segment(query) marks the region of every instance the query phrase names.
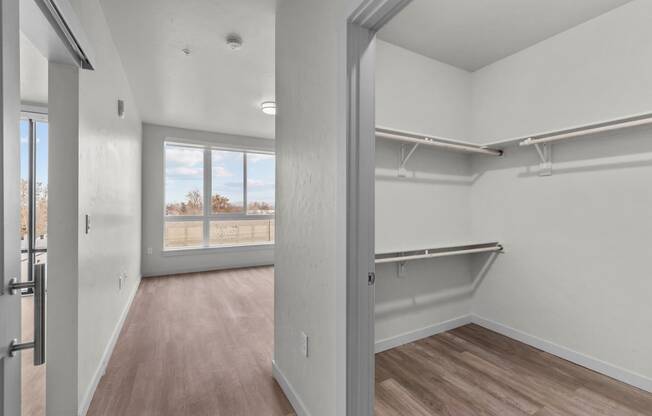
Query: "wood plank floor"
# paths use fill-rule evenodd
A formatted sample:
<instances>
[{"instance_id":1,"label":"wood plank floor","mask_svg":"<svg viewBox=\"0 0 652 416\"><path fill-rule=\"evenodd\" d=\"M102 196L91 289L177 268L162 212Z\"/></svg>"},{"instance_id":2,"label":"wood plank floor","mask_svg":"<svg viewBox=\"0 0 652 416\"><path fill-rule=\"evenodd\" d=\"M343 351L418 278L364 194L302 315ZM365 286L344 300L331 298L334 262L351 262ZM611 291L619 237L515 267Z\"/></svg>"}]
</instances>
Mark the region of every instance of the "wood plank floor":
<instances>
[{"instance_id":1,"label":"wood plank floor","mask_svg":"<svg viewBox=\"0 0 652 416\"><path fill-rule=\"evenodd\" d=\"M45 416L45 377L46 365L38 366L33 366L33 349L28 349L21 352L21 390L22 416ZM22 331L21 336L23 342L33 341L34 333L33 317L34 313L34 300L33 296L23 296L21 299L21 307L22 313L21 317Z\"/></svg>"},{"instance_id":2,"label":"wood plank floor","mask_svg":"<svg viewBox=\"0 0 652 416\"><path fill-rule=\"evenodd\" d=\"M139 288L106 372L99 385L87 416L218 416L289 415L294 413L280 388L272 378L271 365L273 350L273 268L266 267L143 279Z\"/></svg>"},{"instance_id":3,"label":"wood plank floor","mask_svg":"<svg viewBox=\"0 0 652 416\"><path fill-rule=\"evenodd\" d=\"M652 416L652 395L475 325L469 325L442 334L399 347L376 355L376 416L549 416Z\"/></svg>"},{"instance_id":4,"label":"wood plank floor","mask_svg":"<svg viewBox=\"0 0 652 416\"><path fill-rule=\"evenodd\" d=\"M271 375L271 360L273 348L273 268L252 268L247 269L143 279L109 365L93 399L88 416L227 416L293 415L290 405ZM376 416L652 416L652 395L474 325L470 325L387 351L376 355Z\"/></svg>"}]
</instances>

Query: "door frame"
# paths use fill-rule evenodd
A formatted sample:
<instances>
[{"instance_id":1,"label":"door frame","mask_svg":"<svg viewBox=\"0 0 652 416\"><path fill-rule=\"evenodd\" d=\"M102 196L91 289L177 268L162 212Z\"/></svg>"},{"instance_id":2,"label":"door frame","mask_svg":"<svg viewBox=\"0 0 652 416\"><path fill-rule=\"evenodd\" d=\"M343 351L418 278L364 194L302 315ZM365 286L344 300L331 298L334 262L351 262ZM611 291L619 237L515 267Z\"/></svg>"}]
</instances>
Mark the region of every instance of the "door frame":
<instances>
[{"instance_id":1,"label":"door frame","mask_svg":"<svg viewBox=\"0 0 652 416\"><path fill-rule=\"evenodd\" d=\"M0 292L0 355L0 416L12 416L20 414L21 402L21 387L20 383L21 360L9 357L9 347L11 340L20 338L20 295L10 295L7 289L10 279L19 277L20 271L19 198L20 159L19 154L20 84L19 15L19 0L0 0L0 126L2 133L2 141L0 147L0 187L2 191L0 209L0 220L3 228L0 234L0 253L2 272Z\"/></svg>"},{"instance_id":2,"label":"door frame","mask_svg":"<svg viewBox=\"0 0 652 416\"><path fill-rule=\"evenodd\" d=\"M347 178L347 237L347 288L347 337L346 372L347 386L346 415L372 416L374 412L374 387L375 375L374 336L375 232L374 196L375 178L375 45L376 32L388 21L405 7L412 0L366 0L347 20L346 92L347 108Z\"/></svg>"},{"instance_id":3,"label":"door frame","mask_svg":"<svg viewBox=\"0 0 652 416\"><path fill-rule=\"evenodd\" d=\"M0 147L0 186L2 190L0 209L0 221L3 231L0 235L0 254L2 262L2 276L0 280L0 416L19 416L21 409L21 364L20 353L11 358L8 353L11 340L20 338L20 296L10 296L7 289L10 279L20 275L19 194L20 163L19 150L19 125L21 105L20 92L20 32L24 33L45 58L49 61L49 102L50 122L55 117L59 124L77 124L78 110L76 101L71 104L71 96L78 98L78 79L73 77L67 85L74 87L74 91L65 91L63 84L52 94L52 68L61 68L76 75L79 69L93 69L94 52L69 0L0 0L0 128L2 132L2 143ZM77 328L68 320L61 317L48 316L46 320L57 328L47 336L65 331L76 332ZM48 406L51 398L77 409L76 399L71 405L71 396L65 397L61 394L55 394L47 388ZM51 284L49 296L56 301L56 285ZM59 354L52 350L52 363L58 363ZM48 409L47 413L62 414L55 409ZM67 351L70 343L66 343L60 350ZM54 374L52 379L50 384L57 385ZM49 342L48 348L58 347ZM77 390L76 382L70 389ZM74 224L78 223L75 211ZM53 305L49 303L48 308L49 313ZM48 229L49 236L54 234Z\"/></svg>"}]
</instances>

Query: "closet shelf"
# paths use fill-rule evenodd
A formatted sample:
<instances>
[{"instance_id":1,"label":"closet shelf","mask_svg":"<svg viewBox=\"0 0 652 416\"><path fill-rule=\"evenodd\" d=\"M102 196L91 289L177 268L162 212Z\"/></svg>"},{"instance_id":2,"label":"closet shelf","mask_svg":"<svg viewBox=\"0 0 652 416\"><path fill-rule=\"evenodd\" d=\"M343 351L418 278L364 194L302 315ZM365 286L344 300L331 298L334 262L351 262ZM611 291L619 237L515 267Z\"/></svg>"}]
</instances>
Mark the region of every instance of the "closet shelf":
<instances>
[{"instance_id":1,"label":"closet shelf","mask_svg":"<svg viewBox=\"0 0 652 416\"><path fill-rule=\"evenodd\" d=\"M518 144L521 146L526 146L546 143L585 136L599 133L629 128L643 125L652 124L652 112L648 112L619 118L580 125L544 132L507 139L495 141L485 144L485 146L496 146L501 147Z\"/></svg>"},{"instance_id":2,"label":"closet shelf","mask_svg":"<svg viewBox=\"0 0 652 416\"><path fill-rule=\"evenodd\" d=\"M498 242L488 242L486 243L479 243L463 244L439 246L431 248L397 252L379 253L375 255L375 264L390 263L400 263L411 260L432 258L461 255L492 252L503 252L503 246Z\"/></svg>"},{"instance_id":3,"label":"closet shelf","mask_svg":"<svg viewBox=\"0 0 652 416\"><path fill-rule=\"evenodd\" d=\"M559 129L489 142L485 144L478 144L460 140L426 135L419 133L398 130L380 126L376 126L376 137L397 141L428 145L466 152L478 153L495 156L501 156L504 152L498 148L517 144L524 146L547 143L595 134L599 133L652 124L652 112L638 114Z\"/></svg>"},{"instance_id":4,"label":"closet shelf","mask_svg":"<svg viewBox=\"0 0 652 416\"><path fill-rule=\"evenodd\" d=\"M482 154L492 156L501 156L504 152L499 149L495 149L480 145L464 141L440 137L430 136L417 133L402 131L378 126L375 131L376 137L406 143L410 143L414 145L406 158L407 160L419 145L423 145L441 148L454 151Z\"/></svg>"}]
</instances>

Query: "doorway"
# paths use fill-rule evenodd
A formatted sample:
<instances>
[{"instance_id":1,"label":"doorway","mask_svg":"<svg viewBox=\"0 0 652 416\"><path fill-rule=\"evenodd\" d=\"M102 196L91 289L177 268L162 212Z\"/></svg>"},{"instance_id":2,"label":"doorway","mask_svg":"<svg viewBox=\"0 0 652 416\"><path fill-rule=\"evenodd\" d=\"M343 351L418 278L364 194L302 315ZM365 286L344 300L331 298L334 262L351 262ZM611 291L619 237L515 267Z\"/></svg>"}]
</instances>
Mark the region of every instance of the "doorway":
<instances>
[{"instance_id":1,"label":"doorway","mask_svg":"<svg viewBox=\"0 0 652 416\"><path fill-rule=\"evenodd\" d=\"M20 94L21 106L19 130L20 177L19 186L20 221L20 281L24 283L34 282L35 274L44 268L47 261L48 231L48 146L49 142L48 125L48 61L34 45L25 34L20 33ZM21 416L45 416L45 399L46 365L34 365L34 350L26 349L20 354L21 378ZM34 339L35 331L35 303L34 288L30 287L20 290L21 328L21 342L28 343Z\"/></svg>"},{"instance_id":2,"label":"doorway","mask_svg":"<svg viewBox=\"0 0 652 416\"><path fill-rule=\"evenodd\" d=\"M23 111L20 122L20 214L21 257L21 282L33 282L37 265L47 264L47 227L48 217L47 213L48 191L48 126L46 113L31 111ZM34 365L32 350L25 350L21 356L21 399L23 416L45 416L45 365L39 366ZM21 334L22 342L28 342L34 338L34 288L27 288L21 290Z\"/></svg>"}]
</instances>

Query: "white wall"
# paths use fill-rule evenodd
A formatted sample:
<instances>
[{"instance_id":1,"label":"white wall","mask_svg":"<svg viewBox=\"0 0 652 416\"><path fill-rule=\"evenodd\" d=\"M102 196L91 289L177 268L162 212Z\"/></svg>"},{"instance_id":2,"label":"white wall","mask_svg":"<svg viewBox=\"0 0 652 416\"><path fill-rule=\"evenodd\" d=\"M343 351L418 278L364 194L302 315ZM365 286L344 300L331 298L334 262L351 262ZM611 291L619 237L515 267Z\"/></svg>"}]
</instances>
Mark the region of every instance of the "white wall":
<instances>
[{"instance_id":1,"label":"white wall","mask_svg":"<svg viewBox=\"0 0 652 416\"><path fill-rule=\"evenodd\" d=\"M652 90L652 68L649 20L652 15L652 8L649 1L637 0L551 38L475 72L473 78L473 137L482 143L615 118L619 116L652 111L648 92Z\"/></svg>"},{"instance_id":2,"label":"white wall","mask_svg":"<svg viewBox=\"0 0 652 416\"><path fill-rule=\"evenodd\" d=\"M141 121L129 86L99 3L95 0L72 0L71 3L81 22L95 53L95 71L79 71L79 92L78 155L74 151L68 155L68 164L74 164L78 156L77 229L77 292L70 290L68 299L77 306L77 374L76 397L60 398L82 413L89 403L133 295L140 281L141 179ZM120 119L117 114L117 99L124 99L126 106L126 118ZM88 235L84 229L84 217L87 213L91 218L91 228ZM123 273L128 277L123 288L119 289L118 276ZM47 409L55 414L71 414L70 410L63 411ZM50 102L53 120L57 103ZM58 146L57 139L52 137L51 149ZM58 174L50 166L51 179ZM56 223L57 217L50 215L51 224ZM68 342L75 342L73 337Z\"/></svg>"},{"instance_id":3,"label":"white wall","mask_svg":"<svg viewBox=\"0 0 652 416\"><path fill-rule=\"evenodd\" d=\"M178 252L163 252L164 228L164 163L164 143L166 139L175 139L243 150L274 151L275 144L274 140L253 137L197 131L149 124L143 124L143 154L142 159L143 175L142 180L143 198L142 263L143 275L151 276L261 265L269 265L274 263L274 245L262 245L246 247L217 248L193 250L185 250ZM153 254L147 254L150 247Z\"/></svg>"},{"instance_id":4,"label":"white wall","mask_svg":"<svg viewBox=\"0 0 652 416\"><path fill-rule=\"evenodd\" d=\"M463 243L471 240L470 213L470 194L473 181L470 157L466 154L446 152L428 148L418 148L406 166L409 175L403 179L397 175L400 144L378 139L376 146L376 252L389 252L438 246L443 243ZM440 136L462 138L469 134L471 105L471 73L378 40L376 72L376 124L382 126ZM415 261L407 264L407 276L398 278L396 264L379 265L376 269L376 340L381 342L469 314L471 293L459 294L459 290L469 285L472 280L472 271L467 257ZM452 295L440 297L441 292Z\"/></svg>"},{"instance_id":5,"label":"white wall","mask_svg":"<svg viewBox=\"0 0 652 416\"><path fill-rule=\"evenodd\" d=\"M474 298L474 312L483 317L589 357L626 373L644 376L629 378L652 390L652 333L644 328L652 328L652 282L648 261L652 254L652 190L649 179L652 174L652 129L643 127L556 144L553 149L553 177L537 177L538 158L534 149L508 148L505 158L474 158L474 170L479 175L472 192L472 227L478 238L498 238L505 244L506 254L500 256L487 275ZM476 138L488 140L519 135L652 110L652 1L638 0L478 71L474 77L474 129Z\"/></svg>"},{"instance_id":6,"label":"white wall","mask_svg":"<svg viewBox=\"0 0 652 416\"><path fill-rule=\"evenodd\" d=\"M276 33L276 98L279 108L276 120L276 193L277 213L275 275L275 343L274 361L276 377L284 382L299 415L326 416L345 414L346 370L346 230L346 20L362 0L279 0L277 8ZM301 331L310 336L310 355L306 359L300 352Z\"/></svg>"},{"instance_id":7,"label":"white wall","mask_svg":"<svg viewBox=\"0 0 652 416\"><path fill-rule=\"evenodd\" d=\"M78 223L79 165L76 161L79 151L79 77L77 68L69 65L50 63L48 73L49 118L48 133L48 223L47 307L46 340L47 353L46 404L50 414L76 414L78 399L78 316L79 273L78 254Z\"/></svg>"}]
</instances>

